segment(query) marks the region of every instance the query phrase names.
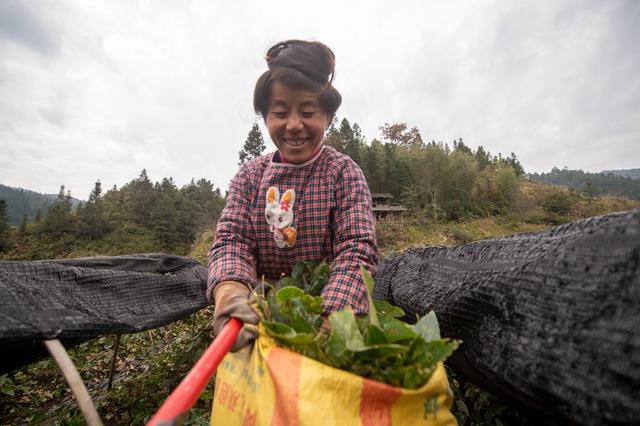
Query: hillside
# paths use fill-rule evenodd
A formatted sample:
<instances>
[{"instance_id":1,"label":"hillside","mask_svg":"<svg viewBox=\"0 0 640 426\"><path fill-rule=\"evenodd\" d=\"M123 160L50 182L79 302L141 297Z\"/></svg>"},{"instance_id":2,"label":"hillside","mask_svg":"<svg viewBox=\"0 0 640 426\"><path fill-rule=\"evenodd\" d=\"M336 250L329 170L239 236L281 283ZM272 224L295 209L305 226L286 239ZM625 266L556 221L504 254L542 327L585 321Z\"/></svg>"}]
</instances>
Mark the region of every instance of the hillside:
<instances>
[{"instance_id":1,"label":"hillside","mask_svg":"<svg viewBox=\"0 0 640 426\"><path fill-rule=\"evenodd\" d=\"M611 175L630 178L632 179L636 179L640 180L640 168L636 168L635 169L631 169L609 170L605 170L600 173L606 175Z\"/></svg>"},{"instance_id":2,"label":"hillside","mask_svg":"<svg viewBox=\"0 0 640 426\"><path fill-rule=\"evenodd\" d=\"M35 219L39 210L42 216L46 213L49 207L57 199L57 194L44 194L21 188L15 188L0 184L0 199L4 199L7 203L7 212L9 225L18 225L25 214L31 222ZM83 201L73 198L72 197L72 207L75 208Z\"/></svg>"},{"instance_id":3,"label":"hillside","mask_svg":"<svg viewBox=\"0 0 640 426\"><path fill-rule=\"evenodd\" d=\"M631 177L626 177L622 175L624 171L611 171L619 174L609 173L611 174L585 172L582 170L574 170L553 168L549 173L535 173L528 175L531 180L572 188L589 196L604 195L610 195L640 200L640 179L635 179ZM630 169L633 170L640 170L640 169ZM632 176L632 173L627 174Z\"/></svg>"}]
</instances>

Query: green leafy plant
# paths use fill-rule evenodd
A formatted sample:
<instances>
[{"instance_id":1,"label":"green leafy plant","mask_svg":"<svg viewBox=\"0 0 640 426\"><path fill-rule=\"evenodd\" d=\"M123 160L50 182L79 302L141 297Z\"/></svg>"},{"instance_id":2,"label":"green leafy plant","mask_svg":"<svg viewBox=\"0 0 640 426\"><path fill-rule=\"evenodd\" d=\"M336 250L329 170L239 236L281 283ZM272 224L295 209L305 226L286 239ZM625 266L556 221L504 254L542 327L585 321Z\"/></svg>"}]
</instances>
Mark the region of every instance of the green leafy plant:
<instances>
[{"instance_id":1,"label":"green leafy plant","mask_svg":"<svg viewBox=\"0 0 640 426\"><path fill-rule=\"evenodd\" d=\"M302 262L293 267L292 276L281 279L278 287L267 296L256 295L265 331L282 346L331 366L369 378L405 388L417 389L428 381L438 362L443 361L455 351L459 344L456 340L441 338L439 327L435 313L430 312L411 325L399 320L406 314L403 310L386 302L372 299L374 280L367 270L361 267L361 274L367 288L369 313L358 318L350 308L331 313L328 317L330 329L323 325L323 298L313 294L319 294L328 280L329 268L324 262L316 266L310 262Z\"/></svg>"},{"instance_id":2,"label":"green leafy plant","mask_svg":"<svg viewBox=\"0 0 640 426\"><path fill-rule=\"evenodd\" d=\"M297 262L292 269L290 277L284 277L280 280L279 285L280 287L289 286L297 287L304 290L305 293L314 296L319 296L324 286L328 279L330 271L329 265L324 261L318 263L310 261Z\"/></svg>"}]
</instances>

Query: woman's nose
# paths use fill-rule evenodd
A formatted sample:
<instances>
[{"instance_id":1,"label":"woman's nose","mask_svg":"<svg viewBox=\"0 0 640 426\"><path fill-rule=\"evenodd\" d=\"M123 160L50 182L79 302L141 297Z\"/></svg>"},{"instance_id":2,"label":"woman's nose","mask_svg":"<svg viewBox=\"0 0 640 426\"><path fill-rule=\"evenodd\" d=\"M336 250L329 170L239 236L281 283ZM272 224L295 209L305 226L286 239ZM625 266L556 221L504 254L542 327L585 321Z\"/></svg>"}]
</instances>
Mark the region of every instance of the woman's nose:
<instances>
[{"instance_id":1,"label":"woman's nose","mask_svg":"<svg viewBox=\"0 0 640 426\"><path fill-rule=\"evenodd\" d=\"M302 127L302 122L301 118L298 114L292 113L289 117L286 124L287 130L292 131L296 131L301 129Z\"/></svg>"}]
</instances>

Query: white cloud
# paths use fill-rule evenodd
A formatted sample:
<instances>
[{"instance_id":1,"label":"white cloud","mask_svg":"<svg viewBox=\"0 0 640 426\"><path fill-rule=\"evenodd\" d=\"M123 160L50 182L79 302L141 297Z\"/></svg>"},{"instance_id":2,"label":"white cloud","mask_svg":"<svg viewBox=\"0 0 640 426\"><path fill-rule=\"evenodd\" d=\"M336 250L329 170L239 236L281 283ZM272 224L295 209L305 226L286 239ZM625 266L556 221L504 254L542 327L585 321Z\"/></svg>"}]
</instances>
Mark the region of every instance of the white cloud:
<instances>
[{"instance_id":1,"label":"white cloud","mask_svg":"<svg viewBox=\"0 0 640 426\"><path fill-rule=\"evenodd\" d=\"M269 45L286 38L314 39L327 43L337 55L336 85L345 99L338 115L358 123L369 139L378 136L378 127L387 122L403 121L420 128L424 138L448 141L461 137L472 146L481 145L493 152L517 153L528 170L543 171L557 165L592 170L638 167L637 143L640 130L640 57L637 50L639 7L637 2L419 2L326 2L303 14L298 2L261 2L79 1L3 4L0 37L0 183L53 193L64 183L76 197L85 198L98 178L105 187L126 183L146 167L152 180L171 175L179 185L203 176L224 189L236 169L237 155L256 117L252 110L253 83L265 68L263 56Z\"/></svg>"}]
</instances>

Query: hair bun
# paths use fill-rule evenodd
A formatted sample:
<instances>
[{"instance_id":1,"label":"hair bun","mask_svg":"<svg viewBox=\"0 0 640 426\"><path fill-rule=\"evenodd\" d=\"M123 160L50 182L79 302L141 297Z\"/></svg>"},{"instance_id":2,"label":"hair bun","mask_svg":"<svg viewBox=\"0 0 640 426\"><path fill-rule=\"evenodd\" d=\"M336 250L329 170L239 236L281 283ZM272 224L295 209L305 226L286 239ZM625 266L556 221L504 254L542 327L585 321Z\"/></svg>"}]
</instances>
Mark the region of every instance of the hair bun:
<instances>
[{"instance_id":1,"label":"hair bun","mask_svg":"<svg viewBox=\"0 0 640 426\"><path fill-rule=\"evenodd\" d=\"M275 81L294 88L301 89L317 94L324 111L332 120L342 101L341 95L332 84L335 66L335 57L332 51L322 43L297 40L288 40L276 44L268 50L265 58L269 69L261 75L256 83L254 91L254 108L266 121L271 93L271 86Z\"/></svg>"},{"instance_id":2,"label":"hair bun","mask_svg":"<svg viewBox=\"0 0 640 426\"><path fill-rule=\"evenodd\" d=\"M325 44L318 42L310 42L299 40L288 40L276 44L269 49L265 58L269 69L272 69L281 67L294 69L314 81L323 85L330 83L333 79L333 75L335 67L335 57L332 51Z\"/></svg>"}]
</instances>

